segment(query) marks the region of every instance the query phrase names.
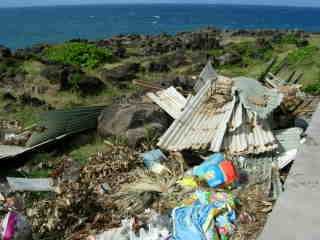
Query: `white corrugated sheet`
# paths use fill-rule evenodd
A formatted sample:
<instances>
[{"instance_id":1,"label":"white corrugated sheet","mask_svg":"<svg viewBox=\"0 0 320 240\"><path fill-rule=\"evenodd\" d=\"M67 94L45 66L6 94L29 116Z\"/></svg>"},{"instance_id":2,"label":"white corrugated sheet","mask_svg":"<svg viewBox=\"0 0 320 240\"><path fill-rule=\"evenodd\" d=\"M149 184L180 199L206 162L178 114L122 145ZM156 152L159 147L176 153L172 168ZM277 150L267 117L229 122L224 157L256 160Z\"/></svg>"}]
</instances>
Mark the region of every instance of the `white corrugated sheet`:
<instances>
[{"instance_id":1,"label":"white corrugated sheet","mask_svg":"<svg viewBox=\"0 0 320 240\"><path fill-rule=\"evenodd\" d=\"M300 137L303 131L301 128L291 128L287 129L275 131L274 132L275 136L279 143L279 147L280 155L278 155L277 159L279 168L282 169L293 161L294 161L299 148L301 144L301 137Z\"/></svg>"},{"instance_id":2,"label":"white corrugated sheet","mask_svg":"<svg viewBox=\"0 0 320 240\"><path fill-rule=\"evenodd\" d=\"M233 155L258 154L274 150L278 147L277 142L266 121L260 120L256 114L249 111L243 108L243 105L240 101L235 108L231 119L229 128L227 133L225 137L223 146L224 150Z\"/></svg>"},{"instance_id":3,"label":"white corrugated sheet","mask_svg":"<svg viewBox=\"0 0 320 240\"><path fill-rule=\"evenodd\" d=\"M23 147L11 145L0 145L0 159L16 155L20 154L26 151L28 149Z\"/></svg>"},{"instance_id":4,"label":"white corrugated sheet","mask_svg":"<svg viewBox=\"0 0 320 240\"><path fill-rule=\"evenodd\" d=\"M211 63L208 63L200 76L207 79L194 97L187 103L182 114L173 123L170 127L160 139L158 145L160 147L168 150L179 151L185 149L209 149L210 151L217 152L224 150L233 155L259 154L272 151L278 148L278 142L264 119L282 102L282 95L275 90L267 89L258 82L254 80L245 78L238 78L232 79L221 76L214 80L216 73L211 71Z\"/></svg>"},{"instance_id":5,"label":"white corrugated sheet","mask_svg":"<svg viewBox=\"0 0 320 240\"><path fill-rule=\"evenodd\" d=\"M199 79L196 83L194 87L194 90L197 92L202 88L207 81L211 81L212 82L218 79L218 75L216 71L213 69L211 61L208 61L206 65L202 71L199 76Z\"/></svg>"},{"instance_id":6,"label":"white corrugated sheet","mask_svg":"<svg viewBox=\"0 0 320 240\"><path fill-rule=\"evenodd\" d=\"M168 89L156 92L157 93L147 93L147 96L154 102L158 105L172 117L175 119L179 118L188 100L173 87L168 88Z\"/></svg>"},{"instance_id":7,"label":"white corrugated sheet","mask_svg":"<svg viewBox=\"0 0 320 240\"><path fill-rule=\"evenodd\" d=\"M208 148L209 144L211 144L210 150L215 151L219 151L222 143L226 128L232 113L235 103L235 98L220 108L211 107L210 104L211 82L208 81L199 91L195 97L189 102L180 118L176 119L170 127L160 139L158 145L164 149L177 151L185 149L199 149Z\"/></svg>"}]
</instances>

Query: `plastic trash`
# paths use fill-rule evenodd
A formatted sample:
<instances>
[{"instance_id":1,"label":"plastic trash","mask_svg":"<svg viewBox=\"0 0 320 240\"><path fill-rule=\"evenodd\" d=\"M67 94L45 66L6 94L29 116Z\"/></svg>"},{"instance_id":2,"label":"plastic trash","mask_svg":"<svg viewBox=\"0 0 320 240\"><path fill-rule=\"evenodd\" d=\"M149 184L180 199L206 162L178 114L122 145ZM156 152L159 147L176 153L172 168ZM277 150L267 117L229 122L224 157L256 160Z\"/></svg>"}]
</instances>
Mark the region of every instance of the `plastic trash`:
<instances>
[{"instance_id":1,"label":"plastic trash","mask_svg":"<svg viewBox=\"0 0 320 240\"><path fill-rule=\"evenodd\" d=\"M198 190L193 195L184 202L186 205L182 207L174 209L172 213L172 217L174 226L173 233L173 239L178 240L218 240L222 239L227 240L234 233L236 216L235 210L235 202L232 193L222 192L209 192Z\"/></svg>"},{"instance_id":2,"label":"plastic trash","mask_svg":"<svg viewBox=\"0 0 320 240\"><path fill-rule=\"evenodd\" d=\"M229 185L235 182L238 178L238 176L233 164L232 161L226 160L224 160L224 158L222 154L214 154L201 164L193 169L193 175L205 180L206 180L209 186L214 188L219 186L223 184Z\"/></svg>"},{"instance_id":3,"label":"plastic trash","mask_svg":"<svg viewBox=\"0 0 320 240\"><path fill-rule=\"evenodd\" d=\"M7 180L11 190L14 191L34 191L38 192L47 191L58 192L58 188L54 186L53 181L53 179L49 178L30 179L26 178L14 178L8 177Z\"/></svg>"},{"instance_id":4,"label":"plastic trash","mask_svg":"<svg viewBox=\"0 0 320 240\"><path fill-rule=\"evenodd\" d=\"M194 177L190 176L186 176L188 177L185 177L177 182L179 184L183 187L188 188L189 188L193 189L198 187L198 184Z\"/></svg>"},{"instance_id":5,"label":"plastic trash","mask_svg":"<svg viewBox=\"0 0 320 240\"><path fill-rule=\"evenodd\" d=\"M195 205L193 206L183 207L179 208L175 208L172 213L173 225L174 225L173 230L173 240L212 240L219 239L216 231L214 227L213 210L213 205Z\"/></svg>"},{"instance_id":6,"label":"plastic trash","mask_svg":"<svg viewBox=\"0 0 320 240\"><path fill-rule=\"evenodd\" d=\"M1 234L2 240L28 240L32 239L32 228L25 217L22 215L18 213L14 212L9 212L2 221L1 224L1 228L2 232Z\"/></svg>"},{"instance_id":7,"label":"plastic trash","mask_svg":"<svg viewBox=\"0 0 320 240\"><path fill-rule=\"evenodd\" d=\"M168 168L161 164L161 162L167 160L167 158L162 152L160 149L156 149L142 154L143 162L144 160L144 165L151 171L157 174L161 174L164 171L169 171Z\"/></svg>"},{"instance_id":8,"label":"plastic trash","mask_svg":"<svg viewBox=\"0 0 320 240\"><path fill-rule=\"evenodd\" d=\"M133 227L136 221L135 218L127 219L122 220L122 226L119 228L115 228L102 233L94 237L92 235L87 239L102 240L167 240L171 239L170 234L168 228L169 223L170 225L170 219L160 215L155 212L151 210L151 211L146 210L146 212L150 217L147 223L147 228L140 228L137 235Z\"/></svg>"}]
</instances>

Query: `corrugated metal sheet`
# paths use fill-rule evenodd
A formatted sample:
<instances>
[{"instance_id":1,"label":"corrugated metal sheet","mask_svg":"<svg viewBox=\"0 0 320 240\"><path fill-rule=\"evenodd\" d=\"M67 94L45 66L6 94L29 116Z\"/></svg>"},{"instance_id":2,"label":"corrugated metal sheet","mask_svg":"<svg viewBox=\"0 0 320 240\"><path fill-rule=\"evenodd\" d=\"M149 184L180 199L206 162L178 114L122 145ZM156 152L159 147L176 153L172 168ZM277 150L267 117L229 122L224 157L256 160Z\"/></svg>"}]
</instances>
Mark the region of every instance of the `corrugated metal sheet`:
<instances>
[{"instance_id":1,"label":"corrugated metal sheet","mask_svg":"<svg viewBox=\"0 0 320 240\"><path fill-rule=\"evenodd\" d=\"M26 149L26 148L18 146L8 145L0 145L0 159L12 156L13 155L17 155L23 153Z\"/></svg>"},{"instance_id":2,"label":"corrugated metal sheet","mask_svg":"<svg viewBox=\"0 0 320 240\"><path fill-rule=\"evenodd\" d=\"M218 152L223 149L233 155L254 154L258 154L275 150L278 146L277 142L266 121L260 120L257 114L247 110L242 102L237 95L233 95L233 100L218 108L214 107L214 104L210 103L210 94L216 94L216 91L212 89L217 85L207 82L194 98L187 105L181 117L174 122L167 131L160 139L158 145L164 149L177 151L185 149L202 149L207 148L214 152ZM220 76L216 82L223 81L224 77Z\"/></svg>"},{"instance_id":3,"label":"corrugated metal sheet","mask_svg":"<svg viewBox=\"0 0 320 240\"><path fill-rule=\"evenodd\" d=\"M190 100L182 114L178 119L176 119L170 127L160 139L158 145L162 148L169 150L174 150L176 151L186 149L198 149L207 148L211 142L211 151L219 151L222 143L226 128L231 116L235 103L235 98L220 108L210 106L210 96L212 88L212 84L209 80L199 91L195 97Z\"/></svg>"},{"instance_id":4,"label":"corrugated metal sheet","mask_svg":"<svg viewBox=\"0 0 320 240\"><path fill-rule=\"evenodd\" d=\"M172 117L175 119L179 118L188 100L173 87L168 88L168 89L156 92L157 93L147 93L147 96L154 102L158 105Z\"/></svg>"},{"instance_id":5,"label":"corrugated metal sheet","mask_svg":"<svg viewBox=\"0 0 320 240\"><path fill-rule=\"evenodd\" d=\"M72 134L90 129L94 129L97 125L97 121L98 117L105 106L95 106L93 107L82 107L66 110L57 110L51 111L41 114L39 126L44 128L44 131L40 132L34 132L28 141L27 146L31 147L42 143L48 140L56 138L62 135Z\"/></svg>"},{"instance_id":6,"label":"corrugated metal sheet","mask_svg":"<svg viewBox=\"0 0 320 240\"><path fill-rule=\"evenodd\" d=\"M291 128L287 129L274 131L275 136L279 143L279 151L281 152L285 152L293 149L297 149L300 147L301 143L300 144L301 136L301 135L303 131L301 128Z\"/></svg>"},{"instance_id":7,"label":"corrugated metal sheet","mask_svg":"<svg viewBox=\"0 0 320 240\"><path fill-rule=\"evenodd\" d=\"M224 150L233 155L258 154L274 150L278 147L277 142L266 121L260 119L256 114L245 109L241 101L239 101L236 106L231 118L228 130L225 137L223 145Z\"/></svg>"},{"instance_id":8,"label":"corrugated metal sheet","mask_svg":"<svg viewBox=\"0 0 320 240\"><path fill-rule=\"evenodd\" d=\"M44 113L41 117L40 127L44 127L44 131L40 132L35 132L27 142L27 147L23 147L8 145L0 145L0 159L6 159L15 157L25 153L30 152L50 143L51 143L73 134L90 129L95 128L97 124L97 119L100 113L105 107L86 107L82 108L78 108L67 110L57 110Z\"/></svg>"},{"instance_id":9,"label":"corrugated metal sheet","mask_svg":"<svg viewBox=\"0 0 320 240\"><path fill-rule=\"evenodd\" d=\"M279 147L278 150L280 154L277 156L277 160L279 168L281 169L288 165L289 164L294 160L295 160L296 155L301 144L300 141L301 141L301 137L300 137L303 131L302 129L298 128L291 128L287 129L275 131L274 132L275 136L279 143Z\"/></svg>"},{"instance_id":10,"label":"corrugated metal sheet","mask_svg":"<svg viewBox=\"0 0 320 240\"><path fill-rule=\"evenodd\" d=\"M240 99L246 109L253 112L257 113L259 117L266 119L270 113L281 104L283 97L284 96L275 89L270 89L263 86L256 80L244 77L238 77L233 79L235 83L235 87L239 93Z\"/></svg>"},{"instance_id":11,"label":"corrugated metal sheet","mask_svg":"<svg viewBox=\"0 0 320 240\"><path fill-rule=\"evenodd\" d=\"M199 80L196 83L194 87L194 90L197 92L202 88L207 81L211 81L212 82L216 80L217 80L218 76L217 72L213 69L211 61L209 60L206 65L202 71L199 76Z\"/></svg>"}]
</instances>

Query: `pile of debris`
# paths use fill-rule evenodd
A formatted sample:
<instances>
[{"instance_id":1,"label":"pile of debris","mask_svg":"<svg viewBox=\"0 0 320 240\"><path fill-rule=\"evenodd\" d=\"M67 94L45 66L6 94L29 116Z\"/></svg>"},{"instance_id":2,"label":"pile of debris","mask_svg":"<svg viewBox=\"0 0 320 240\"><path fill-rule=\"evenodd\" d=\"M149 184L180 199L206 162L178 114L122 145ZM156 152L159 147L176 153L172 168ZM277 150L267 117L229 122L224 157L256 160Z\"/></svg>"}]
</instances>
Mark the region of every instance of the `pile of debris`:
<instances>
[{"instance_id":1,"label":"pile of debris","mask_svg":"<svg viewBox=\"0 0 320 240\"><path fill-rule=\"evenodd\" d=\"M72 159L66 158L56 165L51 179L7 179L11 191L47 191L55 193L46 199L38 200L22 212L26 214L38 239L94 239L98 240L121 239L176 240L217 239L256 239L263 227L274 202L282 191L287 169L292 162L303 139L304 129L291 124L283 128L278 119L283 115L294 119L310 105L296 84L283 84L275 78L271 79L269 74L264 74L260 81L243 77L231 78L218 75L209 61L198 78L193 92L180 92L173 87L150 92L146 95L173 118L172 124L159 139L157 147L147 146L135 150L127 146L106 141L106 151L91 157L87 164L80 167L73 163ZM64 134L81 130L83 119L90 122L92 128L101 108L65 111L62 116L56 117L58 112L48 116L45 130L32 136L28 141L35 145ZM9 198L3 197L0 201L6 206ZM11 206L9 213L18 211ZM196 156L198 161L193 161L192 156ZM4 226L4 235L9 225Z\"/></svg>"}]
</instances>

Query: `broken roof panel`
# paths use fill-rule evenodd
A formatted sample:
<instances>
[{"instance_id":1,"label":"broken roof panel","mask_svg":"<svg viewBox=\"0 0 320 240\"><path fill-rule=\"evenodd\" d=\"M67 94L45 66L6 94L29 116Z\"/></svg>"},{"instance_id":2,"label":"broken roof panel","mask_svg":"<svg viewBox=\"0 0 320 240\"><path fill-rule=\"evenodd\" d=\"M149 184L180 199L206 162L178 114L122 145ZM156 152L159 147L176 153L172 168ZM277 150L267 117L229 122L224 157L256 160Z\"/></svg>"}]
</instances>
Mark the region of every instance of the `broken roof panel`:
<instances>
[{"instance_id":1,"label":"broken roof panel","mask_svg":"<svg viewBox=\"0 0 320 240\"><path fill-rule=\"evenodd\" d=\"M235 104L235 98L223 105L218 107L214 105L216 101L210 101L212 90L212 85L209 80L199 91L195 97L190 100L182 114L178 119L176 119L170 127L160 139L158 145L164 149L176 151L186 149L198 149L207 148L211 142L211 151L219 151L222 143L225 132Z\"/></svg>"},{"instance_id":2,"label":"broken roof panel","mask_svg":"<svg viewBox=\"0 0 320 240\"><path fill-rule=\"evenodd\" d=\"M296 128L291 128L282 130L278 130L274 131L275 136L279 143L279 149L281 152L285 152L294 149L298 149L301 144L300 142L301 138L301 135L303 131L301 128L298 128L294 127Z\"/></svg>"},{"instance_id":3,"label":"broken roof panel","mask_svg":"<svg viewBox=\"0 0 320 240\"><path fill-rule=\"evenodd\" d=\"M266 121L260 120L256 114L247 110L243 106L243 104L239 101L236 106L232 115L229 125L228 130L224 139L223 148L232 155L254 154L258 154L266 152L271 151L277 148L277 142L275 138L269 128Z\"/></svg>"},{"instance_id":4,"label":"broken roof panel","mask_svg":"<svg viewBox=\"0 0 320 240\"><path fill-rule=\"evenodd\" d=\"M284 96L275 89L271 89L267 88L262 85L256 80L244 77L236 77L238 78L233 78L236 90L239 92L240 101L241 101L246 109L252 112L257 112L258 116L264 119L268 117L270 113L280 105Z\"/></svg>"},{"instance_id":5,"label":"broken roof panel","mask_svg":"<svg viewBox=\"0 0 320 240\"><path fill-rule=\"evenodd\" d=\"M200 74L199 79L196 83L194 87L194 89L197 93L200 90L207 81L211 81L212 82L218 79L218 75L216 71L213 69L211 61L209 60L204 68Z\"/></svg>"},{"instance_id":6,"label":"broken roof panel","mask_svg":"<svg viewBox=\"0 0 320 240\"><path fill-rule=\"evenodd\" d=\"M147 93L147 96L154 102L158 105L165 111L173 118L175 119L179 118L188 100L173 87L168 88L168 89L156 92L157 93Z\"/></svg>"},{"instance_id":7,"label":"broken roof panel","mask_svg":"<svg viewBox=\"0 0 320 240\"><path fill-rule=\"evenodd\" d=\"M80 132L86 130L95 128L97 124L98 117L105 106L95 106L93 107L86 107L76 108L68 110L55 110L44 113L39 117L41 118L39 126L43 127L44 131L34 132L28 141L26 146L30 147L35 146L51 139L54 139L58 137Z\"/></svg>"},{"instance_id":8,"label":"broken roof panel","mask_svg":"<svg viewBox=\"0 0 320 240\"><path fill-rule=\"evenodd\" d=\"M274 133L279 143L279 149L280 155L277 156L278 165L280 169L284 168L286 166L294 160L295 160L296 155L301 144L301 137L300 137L303 131L301 128L291 128L287 129L274 131Z\"/></svg>"},{"instance_id":9,"label":"broken roof panel","mask_svg":"<svg viewBox=\"0 0 320 240\"><path fill-rule=\"evenodd\" d=\"M21 154L21 153L25 152L26 148L18 146L10 145L0 145L0 159L5 158L12 156Z\"/></svg>"},{"instance_id":10,"label":"broken roof panel","mask_svg":"<svg viewBox=\"0 0 320 240\"><path fill-rule=\"evenodd\" d=\"M255 116L252 121L247 113L243 114L244 119L242 120L243 124L235 130L231 129L227 133L224 140L223 147L225 151L232 155L257 154L263 153L275 150L278 146L277 142L266 121L259 121Z\"/></svg>"}]
</instances>

